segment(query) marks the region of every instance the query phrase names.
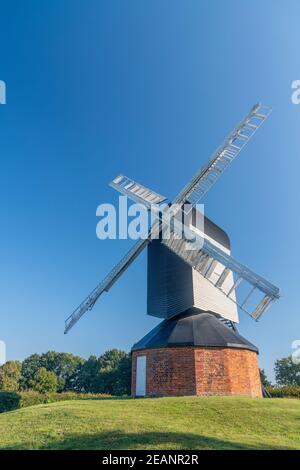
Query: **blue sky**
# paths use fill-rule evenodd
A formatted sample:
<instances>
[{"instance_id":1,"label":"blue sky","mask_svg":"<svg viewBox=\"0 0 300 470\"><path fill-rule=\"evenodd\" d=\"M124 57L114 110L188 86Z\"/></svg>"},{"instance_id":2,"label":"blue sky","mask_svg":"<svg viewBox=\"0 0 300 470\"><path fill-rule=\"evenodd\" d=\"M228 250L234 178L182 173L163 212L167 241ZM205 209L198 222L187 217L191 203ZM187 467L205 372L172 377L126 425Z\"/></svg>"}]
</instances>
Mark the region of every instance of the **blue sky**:
<instances>
[{"instance_id":1,"label":"blue sky","mask_svg":"<svg viewBox=\"0 0 300 470\"><path fill-rule=\"evenodd\" d=\"M29 354L51 349L76 353L85 357L115 347L127 350L159 321L146 315L146 253L142 254L115 286L67 336L63 334L64 320L130 247L131 241L101 241L96 238L96 207L103 202L116 202L118 196L107 184L120 172L172 198L222 141L255 102L260 101L273 107L272 115L204 200L206 214L230 233L233 256L282 288L283 297L259 323L241 315L240 332L260 348L260 364L271 375L274 360L291 353L291 341L300 338L298 254L299 234L299 142L300 107L291 103L291 82L299 78L300 4L296 1L173 1L27 0L1 0L0 77L7 84L7 104L0 107L1 151L0 194L1 198L0 291L1 307L0 338L6 342L8 359L22 359Z\"/></svg>"}]
</instances>

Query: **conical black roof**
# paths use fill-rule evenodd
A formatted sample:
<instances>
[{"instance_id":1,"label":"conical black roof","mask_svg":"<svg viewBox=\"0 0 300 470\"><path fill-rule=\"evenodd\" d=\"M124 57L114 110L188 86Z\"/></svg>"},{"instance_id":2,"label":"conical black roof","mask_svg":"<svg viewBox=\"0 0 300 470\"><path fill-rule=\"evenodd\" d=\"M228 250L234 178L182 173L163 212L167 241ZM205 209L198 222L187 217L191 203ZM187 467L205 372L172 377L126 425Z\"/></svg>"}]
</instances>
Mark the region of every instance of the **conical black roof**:
<instances>
[{"instance_id":1,"label":"conical black roof","mask_svg":"<svg viewBox=\"0 0 300 470\"><path fill-rule=\"evenodd\" d=\"M131 351L154 348L175 347L191 346L200 347L217 347L240 348L251 350L258 353L258 349L243 337L235 330L225 324L220 320L220 316L212 312L204 312L194 307L178 315L169 319L164 320L133 346Z\"/></svg>"}]
</instances>

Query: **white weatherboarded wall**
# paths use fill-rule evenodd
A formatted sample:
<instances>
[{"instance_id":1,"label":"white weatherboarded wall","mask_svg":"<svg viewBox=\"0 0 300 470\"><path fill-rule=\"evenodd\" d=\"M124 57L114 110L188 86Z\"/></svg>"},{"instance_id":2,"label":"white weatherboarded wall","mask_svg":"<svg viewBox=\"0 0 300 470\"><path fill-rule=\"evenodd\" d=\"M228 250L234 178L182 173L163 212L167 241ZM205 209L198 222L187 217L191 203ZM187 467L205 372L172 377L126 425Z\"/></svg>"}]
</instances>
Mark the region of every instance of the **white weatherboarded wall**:
<instances>
[{"instance_id":1,"label":"white weatherboarded wall","mask_svg":"<svg viewBox=\"0 0 300 470\"><path fill-rule=\"evenodd\" d=\"M238 309L235 303L236 299L236 295L234 290L230 295L231 299L218 289L198 272L193 269L193 284L194 306L205 311L212 311L218 313L225 318L237 323L239 323ZM228 249L206 234L198 230L194 227L190 227L197 233L198 232L214 245L216 246L230 256L230 250ZM224 268L225 267L218 262L210 276L210 281L215 283L221 274ZM228 292L234 283L233 273L231 271L223 284L222 289L225 293Z\"/></svg>"},{"instance_id":2,"label":"white weatherboarded wall","mask_svg":"<svg viewBox=\"0 0 300 470\"><path fill-rule=\"evenodd\" d=\"M239 322L238 312L236 304L216 288L206 279L199 273L193 269L194 306L205 311L212 311L218 313L225 318L237 323ZM234 282L232 272L230 274L224 283L225 291L230 289ZM235 299L235 293L233 292L230 297Z\"/></svg>"}]
</instances>

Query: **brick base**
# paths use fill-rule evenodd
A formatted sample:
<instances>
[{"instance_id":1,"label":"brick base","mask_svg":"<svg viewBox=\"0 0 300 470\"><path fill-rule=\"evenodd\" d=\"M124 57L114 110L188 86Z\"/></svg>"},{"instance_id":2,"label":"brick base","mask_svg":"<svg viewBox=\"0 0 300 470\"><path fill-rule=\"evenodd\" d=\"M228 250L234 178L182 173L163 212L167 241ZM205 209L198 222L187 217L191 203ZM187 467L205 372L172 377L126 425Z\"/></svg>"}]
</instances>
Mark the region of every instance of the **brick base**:
<instances>
[{"instance_id":1,"label":"brick base","mask_svg":"<svg viewBox=\"0 0 300 470\"><path fill-rule=\"evenodd\" d=\"M146 356L147 360L146 371L146 393L147 397L163 396L206 395L241 395L255 397L261 397L262 395L257 356L256 352L245 349L229 348L217 348L176 347L172 348L148 349L132 352L132 395L135 396L136 384L136 356Z\"/></svg>"}]
</instances>

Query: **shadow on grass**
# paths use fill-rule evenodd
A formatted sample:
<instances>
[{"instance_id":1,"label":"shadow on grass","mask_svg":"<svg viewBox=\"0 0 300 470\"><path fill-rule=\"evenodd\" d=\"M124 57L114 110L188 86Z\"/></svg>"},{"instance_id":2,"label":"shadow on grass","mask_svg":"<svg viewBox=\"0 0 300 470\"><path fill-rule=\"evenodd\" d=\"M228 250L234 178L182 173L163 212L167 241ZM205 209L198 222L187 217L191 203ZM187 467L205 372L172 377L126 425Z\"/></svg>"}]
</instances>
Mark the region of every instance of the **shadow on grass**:
<instances>
[{"instance_id":1,"label":"shadow on grass","mask_svg":"<svg viewBox=\"0 0 300 470\"><path fill-rule=\"evenodd\" d=\"M3 450L21 450L28 449L51 450L125 450L154 449L169 450L173 449L184 450L257 450L267 449L271 450L284 449L289 449L289 447L279 446L271 446L263 443L252 445L249 444L223 440L206 436L187 433L167 433L157 432L135 433L125 433L121 431L111 431L92 434L71 434L59 439L49 438L49 443L42 445L26 442L7 447L2 447Z\"/></svg>"}]
</instances>

